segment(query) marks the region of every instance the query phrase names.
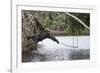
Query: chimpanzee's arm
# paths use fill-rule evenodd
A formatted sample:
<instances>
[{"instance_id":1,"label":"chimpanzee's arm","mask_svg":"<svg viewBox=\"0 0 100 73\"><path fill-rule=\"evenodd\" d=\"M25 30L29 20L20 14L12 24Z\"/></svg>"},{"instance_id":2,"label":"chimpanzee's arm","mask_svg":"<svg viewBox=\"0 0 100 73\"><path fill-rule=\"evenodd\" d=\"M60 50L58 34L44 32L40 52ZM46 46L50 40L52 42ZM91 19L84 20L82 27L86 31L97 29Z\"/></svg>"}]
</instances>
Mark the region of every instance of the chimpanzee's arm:
<instances>
[{"instance_id":1,"label":"chimpanzee's arm","mask_svg":"<svg viewBox=\"0 0 100 73\"><path fill-rule=\"evenodd\" d=\"M55 36L50 35L48 38L58 43L60 42L54 37Z\"/></svg>"}]
</instances>

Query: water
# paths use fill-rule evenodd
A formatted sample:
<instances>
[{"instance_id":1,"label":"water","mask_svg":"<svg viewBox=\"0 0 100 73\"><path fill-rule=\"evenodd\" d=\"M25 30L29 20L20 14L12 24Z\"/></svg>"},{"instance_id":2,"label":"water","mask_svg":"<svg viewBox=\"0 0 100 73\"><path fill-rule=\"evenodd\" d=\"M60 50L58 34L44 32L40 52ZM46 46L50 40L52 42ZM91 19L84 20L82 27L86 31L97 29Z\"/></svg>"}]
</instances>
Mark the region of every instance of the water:
<instances>
[{"instance_id":1,"label":"water","mask_svg":"<svg viewBox=\"0 0 100 73\"><path fill-rule=\"evenodd\" d=\"M60 37L55 37L59 40L60 44L58 44L55 42L49 39L46 39L41 42L40 41L37 49L38 50L33 50L30 54L30 55L23 59L23 62L33 62L48 61L52 61L67 60L80 60L89 59L90 57L90 49L89 51L90 47L90 37L88 36L73 36L75 37L71 36L58 36ZM77 48L73 48L73 46L78 46ZM66 45L71 45L69 46Z\"/></svg>"},{"instance_id":2,"label":"water","mask_svg":"<svg viewBox=\"0 0 100 73\"><path fill-rule=\"evenodd\" d=\"M67 45L73 46L73 43L75 47L76 46L77 46L79 47L75 49L89 49L90 47L90 37L88 36L74 36L74 43L73 41L73 36L66 36L68 37L64 36L60 36L62 37L55 37L60 41L58 42L63 43ZM53 48L56 49L63 48L68 49L73 47L71 47L65 46L61 44L57 44L57 43L49 39L46 39L42 41L41 44L44 45L44 48L48 49L48 50L52 48L53 50ZM77 38L78 40L78 46L77 44Z\"/></svg>"}]
</instances>

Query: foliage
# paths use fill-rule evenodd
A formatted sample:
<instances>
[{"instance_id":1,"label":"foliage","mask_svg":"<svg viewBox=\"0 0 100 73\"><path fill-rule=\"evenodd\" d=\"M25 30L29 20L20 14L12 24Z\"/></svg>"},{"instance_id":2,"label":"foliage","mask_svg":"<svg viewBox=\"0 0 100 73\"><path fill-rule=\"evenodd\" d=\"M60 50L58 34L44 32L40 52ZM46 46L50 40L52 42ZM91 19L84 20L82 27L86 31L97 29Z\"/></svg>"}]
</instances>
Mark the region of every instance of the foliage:
<instances>
[{"instance_id":1,"label":"foliage","mask_svg":"<svg viewBox=\"0 0 100 73\"><path fill-rule=\"evenodd\" d=\"M45 29L49 30L51 34L57 36L57 35L59 36L63 35L63 36L65 35L70 36L77 35L75 36L84 35L89 35L89 30L82 25L76 20L73 18L69 16L64 12L57 12L53 11L55 12L47 11L40 11L26 10L22 10L21 13L22 17L21 15L22 19L22 50L25 52L30 51L37 48L37 44L34 44L32 40L29 40L29 41L26 39L28 35L29 36L35 35L40 33L40 31L37 27L36 29L36 24L34 20L34 17L37 17L37 19L42 25ZM90 26L90 14L88 13L73 13L75 12L71 13L73 12L69 13L72 14L80 19L88 26Z\"/></svg>"},{"instance_id":2,"label":"foliage","mask_svg":"<svg viewBox=\"0 0 100 73\"><path fill-rule=\"evenodd\" d=\"M63 12L57 12L43 11L34 11L30 10L32 11L26 10L22 10L22 12L25 16L25 13L27 15L26 19L30 16L32 17L28 19L32 19L30 20L35 21L33 20L34 16L37 16L38 21L41 23L44 28L52 31L53 34L53 30L55 32L63 32L64 35L89 35L89 30L79 23L78 21L71 17L67 15ZM74 13L71 12L71 14L72 14L80 19L88 26L90 26L90 14L88 13L76 13L72 12ZM35 23L28 22L29 26L29 27L32 26L31 28L29 28L30 31L35 33L36 31L32 29L36 29L35 28L33 25L30 25ZM23 19L25 19L24 17ZM59 33L58 35L60 35Z\"/></svg>"}]
</instances>

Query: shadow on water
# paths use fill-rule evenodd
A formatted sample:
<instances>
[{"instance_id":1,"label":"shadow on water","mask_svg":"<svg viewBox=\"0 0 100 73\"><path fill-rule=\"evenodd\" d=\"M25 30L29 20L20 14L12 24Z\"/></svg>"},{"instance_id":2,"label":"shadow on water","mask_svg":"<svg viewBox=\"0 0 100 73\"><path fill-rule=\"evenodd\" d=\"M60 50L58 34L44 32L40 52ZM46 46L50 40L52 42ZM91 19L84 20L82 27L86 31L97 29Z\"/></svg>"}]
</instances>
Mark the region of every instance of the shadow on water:
<instances>
[{"instance_id":1,"label":"shadow on water","mask_svg":"<svg viewBox=\"0 0 100 73\"><path fill-rule=\"evenodd\" d=\"M69 55L69 60L81 60L90 59L90 50L88 48L87 50L81 49L77 50L73 49L73 51L72 49Z\"/></svg>"},{"instance_id":2,"label":"shadow on water","mask_svg":"<svg viewBox=\"0 0 100 73\"><path fill-rule=\"evenodd\" d=\"M32 51L28 53L22 53L22 62L40 62L51 61L55 61L68 60L72 60L70 61L75 60L83 60L90 59L90 47L89 43L90 44L89 40L89 36L79 36L78 39L79 39L78 43L79 41L78 45L79 43L79 48L75 49L76 48L71 48L58 44L57 44L54 42L48 39L43 40L42 44L40 46L39 44L37 49ZM72 42L72 37L70 37L62 36L64 37L60 36L62 37L57 37L57 38L60 42L64 42L66 44L71 44ZM84 43L85 41L85 45Z\"/></svg>"},{"instance_id":3,"label":"shadow on water","mask_svg":"<svg viewBox=\"0 0 100 73\"><path fill-rule=\"evenodd\" d=\"M90 50L88 49L57 49L59 50L51 51L47 51L44 53L39 52L38 50L32 51L32 52L27 54L23 54L24 56L22 60L24 62L36 62L49 61L55 61L68 60L83 60L90 59Z\"/></svg>"}]
</instances>

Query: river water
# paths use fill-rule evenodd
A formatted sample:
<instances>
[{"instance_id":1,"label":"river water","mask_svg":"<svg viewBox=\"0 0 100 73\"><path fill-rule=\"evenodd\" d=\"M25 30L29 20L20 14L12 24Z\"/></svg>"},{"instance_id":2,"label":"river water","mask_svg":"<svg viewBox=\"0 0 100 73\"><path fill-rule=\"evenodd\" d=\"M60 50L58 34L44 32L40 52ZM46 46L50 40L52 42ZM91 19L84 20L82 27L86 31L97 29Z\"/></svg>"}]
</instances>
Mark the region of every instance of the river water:
<instances>
[{"instance_id":1,"label":"river water","mask_svg":"<svg viewBox=\"0 0 100 73\"><path fill-rule=\"evenodd\" d=\"M37 43L39 44L37 50L33 50L28 56L23 59L23 62L34 62L49 61L54 61L69 60L81 60L90 59L90 37L88 36L73 36L75 37L71 36L60 36L56 37L60 43L58 44L55 42L49 39L46 39L41 42ZM77 46L76 48L72 46Z\"/></svg>"}]
</instances>

